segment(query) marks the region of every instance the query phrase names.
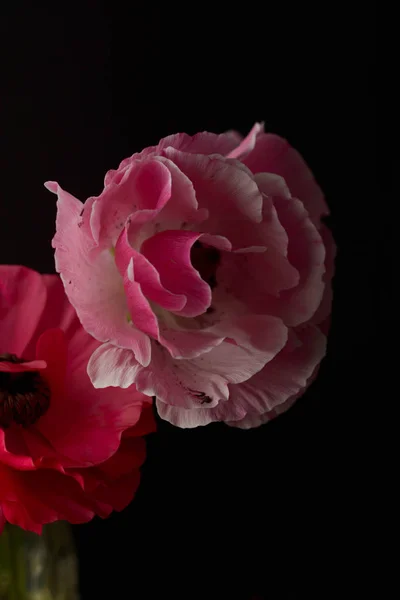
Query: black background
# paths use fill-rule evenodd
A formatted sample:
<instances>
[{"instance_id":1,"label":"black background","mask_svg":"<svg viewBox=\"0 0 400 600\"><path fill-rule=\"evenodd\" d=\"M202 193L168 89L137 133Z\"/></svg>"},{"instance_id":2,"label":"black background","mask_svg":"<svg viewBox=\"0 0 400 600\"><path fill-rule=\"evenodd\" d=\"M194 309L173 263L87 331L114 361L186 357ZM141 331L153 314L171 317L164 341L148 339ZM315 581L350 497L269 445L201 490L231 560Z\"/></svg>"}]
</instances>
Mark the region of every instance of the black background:
<instances>
[{"instance_id":1,"label":"black background","mask_svg":"<svg viewBox=\"0 0 400 600\"><path fill-rule=\"evenodd\" d=\"M54 232L55 198L42 187L45 180L55 180L80 199L101 193L103 174L127 156L173 132L222 131L233 127L245 134L256 120L265 120L266 128L285 137L304 155L325 192L332 212L330 224L339 247L332 328L328 353L316 383L287 414L259 429L243 432L218 424L185 432L160 421L158 434L150 436L141 486L133 504L119 515L74 528L81 562L82 600L93 598L255 598L285 599L330 597L334 585L351 567L347 560L356 541L360 507L354 498L362 453L350 415L363 408L364 395L361 385L369 368L365 351L378 330L377 305L376 285L378 240L370 236L378 216L367 209L376 194L375 32L372 4L364 3L361 10L344 5L325 5L320 9L294 4L229 4L219 15L217 3L187 4L180 10L174 4L85 2L66 4L24 1L1 7L0 156L0 262L25 264L42 272L54 272L51 238Z\"/></svg>"}]
</instances>

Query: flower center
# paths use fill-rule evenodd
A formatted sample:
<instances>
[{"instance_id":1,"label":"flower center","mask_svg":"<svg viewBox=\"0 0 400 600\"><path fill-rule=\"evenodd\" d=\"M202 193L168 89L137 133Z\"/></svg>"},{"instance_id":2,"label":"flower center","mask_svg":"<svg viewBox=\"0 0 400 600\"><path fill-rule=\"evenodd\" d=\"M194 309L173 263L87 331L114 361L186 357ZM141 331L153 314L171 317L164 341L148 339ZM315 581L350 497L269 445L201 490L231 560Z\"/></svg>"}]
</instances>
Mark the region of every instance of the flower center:
<instances>
[{"instance_id":1,"label":"flower center","mask_svg":"<svg viewBox=\"0 0 400 600\"><path fill-rule=\"evenodd\" d=\"M33 425L39 418L45 414L49 407L50 401L50 390L48 385L38 371L8 372L0 371L0 426L4 429L9 427L13 422L20 425L26 426ZM10 362L16 364L25 362L25 359L19 358L15 355L6 353L0 355L0 362Z\"/></svg>"},{"instance_id":2,"label":"flower center","mask_svg":"<svg viewBox=\"0 0 400 600\"><path fill-rule=\"evenodd\" d=\"M220 259L220 254L219 250L213 247L207 247L197 240L191 248L191 262L193 266L200 274L203 280L208 283L211 289L213 289L217 286L216 273Z\"/></svg>"}]
</instances>

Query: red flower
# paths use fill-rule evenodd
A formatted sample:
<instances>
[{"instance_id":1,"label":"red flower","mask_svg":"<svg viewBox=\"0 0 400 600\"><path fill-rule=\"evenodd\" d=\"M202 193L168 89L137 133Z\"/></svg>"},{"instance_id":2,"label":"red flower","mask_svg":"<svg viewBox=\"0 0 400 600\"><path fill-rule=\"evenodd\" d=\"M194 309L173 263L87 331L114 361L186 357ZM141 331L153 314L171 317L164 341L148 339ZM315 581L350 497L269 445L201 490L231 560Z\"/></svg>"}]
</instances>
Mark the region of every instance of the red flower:
<instances>
[{"instance_id":1,"label":"red flower","mask_svg":"<svg viewBox=\"0 0 400 600\"><path fill-rule=\"evenodd\" d=\"M154 422L149 398L137 391L134 386L124 389L94 389L86 372L87 361L99 344L82 329L74 310L65 297L61 281L54 275L41 275L27 268L16 266L0 266L0 531L6 521L40 534L43 524L62 519L74 523L86 522L96 514L106 518L113 510L122 510L131 500L138 486L140 477L139 468L145 459L145 442L141 436L154 430Z\"/></svg>"}]
</instances>

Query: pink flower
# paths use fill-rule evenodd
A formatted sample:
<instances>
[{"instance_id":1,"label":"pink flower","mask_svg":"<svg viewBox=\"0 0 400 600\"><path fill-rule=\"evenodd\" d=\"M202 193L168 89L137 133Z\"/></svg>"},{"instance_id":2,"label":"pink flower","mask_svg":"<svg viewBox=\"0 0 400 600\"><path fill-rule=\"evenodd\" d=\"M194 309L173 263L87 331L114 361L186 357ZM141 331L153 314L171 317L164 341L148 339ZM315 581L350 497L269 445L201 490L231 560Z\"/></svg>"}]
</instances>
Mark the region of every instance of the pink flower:
<instances>
[{"instance_id":1,"label":"pink flower","mask_svg":"<svg viewBox=\"0 0 400 600\"><path fill-rule=\"evenodd\" d=\"M68 296L86 330L103 344L93 353L87 369L95 387L136 385L144 394L156 397L160 417L184 428L220 421L245 428L259 425L289 407L310 383L325 352L326 339L320 328L330 313L330 281L333 270L333 242L327 229L321 225L320 217L329 213L321 191L300 155L278 136L264 133L262 125L256 124L244 140L235 131L222 134L200 133L193 137L180 133L123 161L117 170L107 172L103 193L82 203L51 181L46 187L58 195L57 232L53 240L57 265Z\"/></svg>"},{"instance_id":2,"label":"pink flower","mask_svg":"<svg viewBox=\"0 0 400 600\"><path fill-rule=\"evenodd\" d=\"M142 435L155 429L148 398L133 388L95 390L86 372L87 360L100 344L84 331L65 295L61 281L54 275L43 276L27 268L16 266L0 266L0 531L6 521L39 533L43 524L60 519L76 523L88 521L96 514L105 517L114 509L122 510L132 498L139 483L139 468L145 457L145 447Z\"/></svg>"}]
</instances>

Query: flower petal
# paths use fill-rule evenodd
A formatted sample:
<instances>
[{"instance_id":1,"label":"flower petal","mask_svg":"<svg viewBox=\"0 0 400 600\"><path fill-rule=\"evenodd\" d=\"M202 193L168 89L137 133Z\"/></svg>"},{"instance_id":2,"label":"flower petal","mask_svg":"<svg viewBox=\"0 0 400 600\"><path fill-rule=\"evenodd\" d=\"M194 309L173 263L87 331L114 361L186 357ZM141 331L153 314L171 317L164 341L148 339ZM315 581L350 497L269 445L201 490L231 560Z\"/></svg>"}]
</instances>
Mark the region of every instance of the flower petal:
<instances>
[{"instance_id":1,"label":"flower petal","mask_svg":"<svg viewBox=\"0 0 400 600\"><path fill-rule=\"evenodd\" d=\"M300 277L299 285L293 289L285 290L281 293L279 300L272 299L268 306L268 311L281 317L288 325L295 326L309 321L316 311L321 302L325 286L323 277L325 272L325 248L320 234L312 222L302 203L294 199L289 200L278 196L274 202L279 218L288 234L289 239L288 254L289 261L298 270Z\"/></svg>"},{"instance_id":2,"label":"flower petal","mask_svg":"<svg viewBox=\"0 0 400 600\"><path fill-rule=\"evenodd\" d=\"M102 344L92 355L88 363L87 372L95 388L105 388L110 386L115 387L127 388L134 383L136 375L140 371L141 367L140 363L135 359L135 355L130 351L116 347L111 344Z\"/></svg>"},{"instance_id":3,"label":"flower petal","mask_svg":"<svg viewBox=\"0 0 400 600\"><path fill-rule=\"evenodd\" d=\"M142 253L158 271L162 284L174 294L183 294L186 298L186 304L179 312L182 316L194 317L205 312L211 303L211 290L209 286L201 277L198 271L192 266L190 252L193 245L202 234L182 230L180 231L164 231L157 234L143 243L142 248Z\"/></svg>"},{"instance_id":4,"label":"flower petal","mask_svg":"<svg viewBox=\"0 0 400 600\"><path fill-rule=\"evenodd\" d=\"M256 143L256 139L260 132L264 131L263 123L255 123L254 125L248 134L240 143L236 148L227 154L227 158L240 158L241 161L247 155L254 149Z\"/></svg>"},{"instance_id":5,"label":"flower petal","mask_svg":"<svg viewBox=\"0 0 400 600\"><path fill-rule=\"evenodd\" d=\"M25 267L9 265L0 265L0 317L1 321L0 332L0 354L6 353L15 354L21 358L26 353L27 359L32 358L27 351L34 351L34 346L30 344L35 331L44 309L46 301L46 288L39 274Z\"/></svg>"},{"instance_id":6,"label":"flower petal","mask_svg":"<svg viewBox=\"0 0 400 600\"><path fill-rule=\"evenodd\" d=\"M234 248L254 245L254 238L258 225L262 220L262 196L251 174L238 167L232 162L228 162L221 157L212 157L196 154L187 154L171 148L165 151L167 156L187 175L194 185L199 206L209 211L209 218L202 223L202 230L208 233L224 236L231 241Z\"/></svg>"},{"instance_id":7,"label":"flower petal","mask_svg":"<svg viewBox=\"0 0 400 600\"><path fill-rule=\"evenodd\" d=\"M2 481L2 488L0 492L0 501L5 519L9 522L24 529L40 533L43 524L53 522L57 520L66 520L71 523L77 524L91 520L97 511L102 516L108 516L113 507L107 508L85 494L75 479L47 469L33 472L16 471L0 465L0 477Z\"/></svg>"},{"instance_id":8,"label":"flower petal","mask_svg":"<svg viewBox=\"0 0 400 600\"><path fill-rule=\"evenodd\" d=\"M169 169L158 160L149 160L142 162L133 162L124 173L122 179L117 183L113 182L105 188L101 195L97 198L92 210L91 225L96 242L109 246L114 245L129 216L138 210L152 211L159 212L171 197L171 175Z\"/></svg>"},{"instance_id":9,"label":"flower petal","mask_svg":"<svg viewBox=\"0 0 400 600\"><path fill-rule=\"evenodd\" d=\"M263 172L274 173L283 177L287 184L293 197L300 199L304 204L315 225L319 226L321 217L330 214L322 192L305 162L298 152L290 146L288 142L276 135L260 133L257 138L255 147L249 155L244 158L244 162L254 174Z\"/></svg>"},{"instance_id":10,"label":"flower petal","mask_svg":"<svg viewBox=\"0 0 400 600\"><path fill-rule=\"evenodd\" d=\"M178 311L182 309L186 303L186 297L181 294L175 294L166 289L161 283L159 274L157 270L146 257L138 252L130 245L128 237L128 229L124 228L119 237L115 250L115 258L117 266L123 277L127 269L132 258L133 261L134 277L136 282L140 285L144 295L153 302L155 302L167 310Z\"/></svg>"},{"instance_id":11,"label":"flower petal","mask_svg":"<svg viewBox=\"0 0 400 600\"><path fill-rule=\"evenodd\" d=\"M98 340L104 342L111 342L121 347L129 348L136 352L139 361L143 364L148 364L150 357L150 344L146 335L132 326L127 319L128 309L122 280L115 263L112 253L105 249L101 251L80 227L82 204L58 186L58 208L56 224L57 231L52 243L55 248L56 268L60 274L68 297L85 329Z\"/></svg>"},{"instance_id":12,"label":"flower petal","mask_svg":"<svg viewBox=\"0 0 400 600\"><path fill-rule=\"evenodd\" d=\"M326 353L326 338L317 327L307 326L297 331L295 335L298 343L288 343L287 347L272 361L265 366L262 370L249 380L236 386L230 386L230 403L241 406L248 415L267 415L271 411L276 410L288 400L304 391L308 385L311 377ZM239 421L235 421L229 424L246 428L250 426L254 426L255 420L252 416Z\"/></svg>"},{"instance_id":13,"label":"flower petal","mask_svg":"<svg viewBox=\"0 0 400 600\"><path fill-rule=\"evenodd\" d=\"M250 378L278 353L285 344L287 335L286 328L279 319L265 316L244 316L211 328L218 334L229 337L222 343L208 352L192 360L174 361L158 349L153 354L152 368L143 369L137 374L136 382L137 388L149 395L156 395L161 417L174 419L173 423L180 426L196 426L204 423L208 418L204 407L211 408L228 399L226 392L226 383L240 382ZM183 410L182 421L177 410L166 409L161 404L170 404ZM187 409L200 410L198 422L195 415L188 415Z\"/></svg>"}]
</instances>

